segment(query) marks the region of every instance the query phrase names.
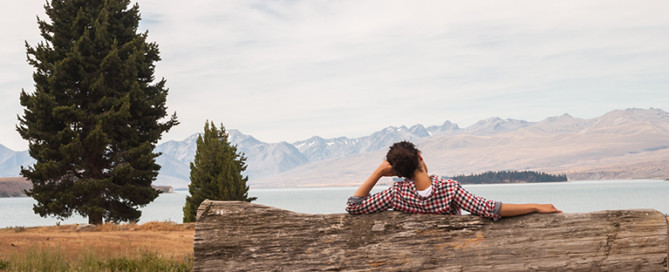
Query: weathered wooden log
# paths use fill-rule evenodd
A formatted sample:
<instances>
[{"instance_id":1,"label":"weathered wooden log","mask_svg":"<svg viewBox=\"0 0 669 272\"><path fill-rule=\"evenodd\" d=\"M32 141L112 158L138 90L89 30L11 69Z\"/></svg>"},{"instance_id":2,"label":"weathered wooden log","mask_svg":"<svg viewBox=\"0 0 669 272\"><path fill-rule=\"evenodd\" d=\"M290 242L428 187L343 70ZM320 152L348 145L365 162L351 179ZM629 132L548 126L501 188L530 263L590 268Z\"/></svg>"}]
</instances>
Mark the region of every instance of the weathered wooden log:
<instances>
[{"instance_id":1,"label":"weathered wooden log","mask_svg":"<svg viewBox=\"0 0 669 272\"><path fill-rule=\"evenodd\" d=\"M666 217L656 210L626 210L573 214L536 214L502 219L496 222L476 216L418 215L390 211L375 214L354 216L346 214L313 215L296 213L275 208L244 202L207 201L199 206L194 241L194 271L314 271L325 270L366 271L370 270L389 271L666 271L669 246Z\"/></svg>"}]
</instances>

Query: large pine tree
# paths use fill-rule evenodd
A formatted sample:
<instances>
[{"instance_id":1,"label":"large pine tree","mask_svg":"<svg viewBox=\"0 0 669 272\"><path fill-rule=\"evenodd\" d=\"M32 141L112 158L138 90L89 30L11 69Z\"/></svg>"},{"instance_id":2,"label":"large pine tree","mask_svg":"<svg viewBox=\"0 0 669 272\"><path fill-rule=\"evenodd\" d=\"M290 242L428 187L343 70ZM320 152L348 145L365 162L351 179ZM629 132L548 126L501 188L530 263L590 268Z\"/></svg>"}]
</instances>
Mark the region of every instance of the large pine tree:
<instances>
[{"instance_id":1,"label":"large pine tree","mask_svg":"<svg viewBox=\"0 0 669 272\"><path fill-rule=\"evenodd\" d=\"M187 196L185 205L183 209L184 215L183 223L196 221L196 214L198 207L204 199L219 200L227 200L252 201L256 199L255 197L248 197L248 192L249 188L246 184L248 177L243 176L242 172L246 170L246 158L243 153L238 152L236 145L232 145L228 140L228 135L222 123L219 130L213 123L206 121L204 129L204 133L198 136L196 143L196 153L193 161L190 165L191 170L190 175L189 196Z\"/></svg>"},{"instance_id":2,"label":"large pine tree","mask_svg":"<svg viewBox=\"0 0 669 272\"><path fill-rule=\"evenodd\" d=\"M29 154L37 160L33 166L21 169L21 174L33 183L33 188L26 193L37 201L33 211L42 216L70 217L74 212L89 218L89 223L99 224L105 221L137 221L142 213L138 209L154 200L159 194L151 186L161 168L154 160L160 154L152 152L162 134L178 123L175 114L168 117L166 105L167 90L164 79L154 82L154 63L160 60L157 43L147 43L147 33L138 33L139 9L137 3L131 7L129 0L90 1L86 0L54 0L44 6L50 21L37 20L43 41L33 47L26 43L29 64L34 67L35 92L31 93L21 92L19 101L25 108L23 116L19 116L18 133L29 142Z\"/></svg>"}]
</instances>

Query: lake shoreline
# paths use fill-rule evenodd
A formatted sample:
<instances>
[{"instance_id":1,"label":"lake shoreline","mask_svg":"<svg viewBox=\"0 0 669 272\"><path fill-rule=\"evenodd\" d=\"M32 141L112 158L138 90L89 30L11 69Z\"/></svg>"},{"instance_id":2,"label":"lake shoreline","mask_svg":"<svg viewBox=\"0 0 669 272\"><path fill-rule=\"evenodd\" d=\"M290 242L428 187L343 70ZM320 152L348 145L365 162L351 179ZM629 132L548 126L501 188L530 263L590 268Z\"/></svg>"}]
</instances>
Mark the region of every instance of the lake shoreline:
<instances>
[{"instance_id":1,"label":"lake shoreline","mask_svg":"<svg viewBox=\"0 0 669 272\"><path fill-rule=\"evenodd\" d=\"M24 191L32 189L32 183L23 177L4 177L0 179L0 198L11 197L28 197ZM171 186L161 185L152 185L153 188L160 191L162 193L174 193L175 189Z\"/></svg>"},{"instance_id":2,"label":"lake shoreline","mask_svg":"<svg viewBox=\"0 0 669 272\"><path fill-rule=\"evenodd\" d=\"M13 198L28 197L23 190L28 190L33 187L30 182L21 177L7 177L3 178L0 178L0 198ZM303 188L307 189L312 188L331 188L356 187L360 185L362 181L358 182L334 183L295 184L297 185L248 185L252 189L287 189L294 188L296 189ZM532 182L520 181L508 182L486 183L461 183L464 185L486 185L509 184L531 184L554 183L564 183L590 181L600 181L605 182L611 180L605 179L601 179L597 180L574 180L562 181L540 182ZM162 185L152 185L154 188L159 190L164 193L170 193L188 191L188 188L173 188L172 186ZM632 179L616 179L619 180L656 180L669 181L669 178L636 178ZM376 184L380 186L388 186L392 185L393 181L389 181L381 180Z\"/></svg>"},{"instance_id":3,"label":"lake shoreline","mask_svg":"<svg viewBox=\"0 0 669 272\"><path fill-rule=\"evenodd\" d=\"M504 203L550 203L567 213L577 213L606 210L639 209L654 209L669 215L669 203L665 201L669 191L669 182L662 180L598 180L596 181L579 181L544 183L486 184L464 184L463 188L475 195L491 200L500 201ZM250 188L249 196L258 198L253 203L274 207L294 212L310 214L329 214L345 212L346 201L358 186L331 187ZM30 227L35 226L46 226L87 223L88 219L77 214L65 219L37 216L32 209L36 201L29 197L14 197L12 198L0 198L0 219L0 228L16 226ZM188 191L178 190L173 193L162 194L146 206L140 208L142 214L138 223L157 221L182 222L183 216L183 208ZM376 185L371 193L379 192L386 189L389 185Z\"/></svg>"}]
</instances>

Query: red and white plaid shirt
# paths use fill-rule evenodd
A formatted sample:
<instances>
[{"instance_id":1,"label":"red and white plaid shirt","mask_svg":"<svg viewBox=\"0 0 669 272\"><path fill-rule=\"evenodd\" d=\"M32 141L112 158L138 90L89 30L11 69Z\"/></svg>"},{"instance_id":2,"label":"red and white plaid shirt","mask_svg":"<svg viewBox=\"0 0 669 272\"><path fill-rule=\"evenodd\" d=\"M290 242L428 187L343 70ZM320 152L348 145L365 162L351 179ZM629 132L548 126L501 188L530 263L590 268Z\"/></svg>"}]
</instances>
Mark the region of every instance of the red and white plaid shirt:
<instances>
[{"instance_id":1,"label":"red and white plaid shirt","mask_svg":"<svg viewBox=\"0 0 669 272\"><path fill-rule=\"evenodd\" d=\"M390 209L415 214L445 214L460 215L463 209L473 214L488 218L499 219L500 217L501 202L494 201L475 196L464 189L459 182L433 175L430 176L432 189L432 193L425 198L419 195L413 181L408 179L400 182L396 182L389 188L383 191L363 198L354 196L349 198L347 204L346 211L351 214L363 214L379 212Z\"/></svg>"}]
</instances>

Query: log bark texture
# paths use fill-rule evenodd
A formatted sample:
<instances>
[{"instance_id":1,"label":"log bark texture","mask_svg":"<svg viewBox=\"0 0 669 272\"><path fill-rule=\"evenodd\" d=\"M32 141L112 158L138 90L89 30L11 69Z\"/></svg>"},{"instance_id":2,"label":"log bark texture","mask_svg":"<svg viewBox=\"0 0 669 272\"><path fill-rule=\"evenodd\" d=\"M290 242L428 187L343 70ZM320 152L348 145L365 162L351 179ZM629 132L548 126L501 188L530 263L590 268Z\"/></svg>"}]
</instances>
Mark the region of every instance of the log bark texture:
<instances>
[{"instance_id":1,"label":"log bark texture","mask_svg":"<svg viewBox=\"0 0 669 272\"><path fill-rule=\"evenodd\" d=\"M669 246L667 218L656 210L622 210L575 214L534 214L495 221L471 215L460 216L407 214L391 211L368 215L329 214L325 215L302 214L246 202L218 201L206 200L199 206L194 241L194 271L461 271L666 271Z\"/></svg>"}]
</instances>

